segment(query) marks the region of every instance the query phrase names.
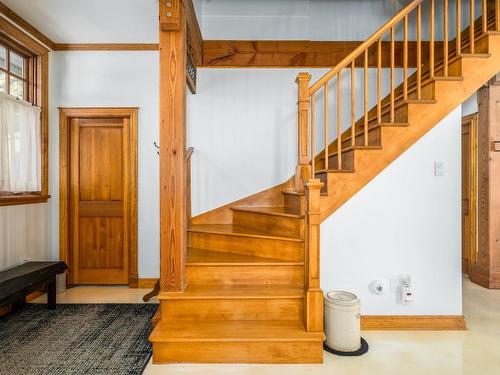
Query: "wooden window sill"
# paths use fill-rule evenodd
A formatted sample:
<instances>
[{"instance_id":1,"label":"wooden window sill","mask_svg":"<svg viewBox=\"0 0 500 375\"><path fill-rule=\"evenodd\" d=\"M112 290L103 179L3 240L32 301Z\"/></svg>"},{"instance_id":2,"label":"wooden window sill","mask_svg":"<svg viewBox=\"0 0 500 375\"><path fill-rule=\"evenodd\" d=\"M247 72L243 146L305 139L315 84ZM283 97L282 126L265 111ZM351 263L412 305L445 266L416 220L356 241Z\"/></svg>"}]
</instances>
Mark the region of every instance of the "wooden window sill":
<instances>
[{"instance_id":1,"label":"wooden window sill","mask_svg":"<svg viewBox=\"0 0 500 375\"><path fill-rule=\"evenodd\" d=\"M49 195L32 194L30 195L18 195L4 196L0 196L0 206L19 205L30 204L41 203L46 203L51 196Z\"/></svg>"}]
</instances>

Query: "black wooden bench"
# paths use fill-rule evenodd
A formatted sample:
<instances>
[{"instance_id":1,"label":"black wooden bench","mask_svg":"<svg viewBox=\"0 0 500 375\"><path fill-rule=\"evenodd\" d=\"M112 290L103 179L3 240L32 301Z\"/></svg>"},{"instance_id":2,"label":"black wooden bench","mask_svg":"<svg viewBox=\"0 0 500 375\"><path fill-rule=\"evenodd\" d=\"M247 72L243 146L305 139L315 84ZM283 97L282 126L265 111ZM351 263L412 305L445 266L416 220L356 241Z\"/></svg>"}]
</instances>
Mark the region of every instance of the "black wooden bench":
<instances>
[{"instance_id":1,"label":"black wooden bench","mask_svg":"<svg viewBox=\"0 0 500 375\"><path fill-rule=\"evenodd\" d=\"M49 309L56 309L56 275L62 273L67 269L67 265L63 261L40 262L30 261L18 266L13 267L0 272L0 308L9 305L16 307L25 303L26 297L29 294L46 286L47 296L47 304Z\"/></svg>"}]
</instances>

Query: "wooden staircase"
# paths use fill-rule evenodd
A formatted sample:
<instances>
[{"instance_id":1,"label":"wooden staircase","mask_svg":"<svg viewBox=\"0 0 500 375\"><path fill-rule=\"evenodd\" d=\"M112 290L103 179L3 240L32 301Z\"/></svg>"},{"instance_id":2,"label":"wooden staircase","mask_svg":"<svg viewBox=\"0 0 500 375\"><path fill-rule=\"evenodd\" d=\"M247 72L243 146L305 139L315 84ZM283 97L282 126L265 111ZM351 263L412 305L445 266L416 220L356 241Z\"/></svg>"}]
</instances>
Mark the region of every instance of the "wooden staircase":
<instances>
[{"instance_id":1,"label":"wooden staircase","mask_svg":"<svg viewBox=\"0 0 500 375\"><path fill-rule=\"evenodd\" d=\"M483 14L478 18L471 12L472 27L461 28L459 16L455 22L462 32L457 40L448 41L447 32L439 50L434 50L434 21L431 22L430 61L421 62L421 19L424 0L414 0L336 67L310 87L308 73L301 73L298 78L298 127L299 131L298 162L296 174L283 184L193 218L188 228L187 258L185 266L187 286L184 291L159 293L160 307L158 321L151 336L154 363L321 363L323 359L323 297L319 283L319 224L331 214L500 70L500 2L483 2ZM323 97L328 97L329 85L336 83L338 108L341 108L342 74L351 74L351 90L356 90L353 68L363 69L366 78L368 69L368 53L378 53L378 72L382 61L380 42L383 36L389 34L395 40L395 27L403 23L405 50L403 82L396 87L394 76L394 43L391 43L391 89L388 97L382 98L378 74L377 104L369 111L366 94L361 118L351 111L351 126L346 130L342 129L341 111L337 111L336 128L341 137L330 136L329 105L323 105L324 127L315 127L316 95L323 89ZM408 77L407 56L408 19L411 14L416 14L417 42L417 69ZM316 134L322 134L328 147L316 153L314 141ZM434 15L434 0L426 9ZM369 81L365 80L361 89L367 92ZM351 96L351 107L356 106L355 99Z\"/></svg>"}]
</instances>

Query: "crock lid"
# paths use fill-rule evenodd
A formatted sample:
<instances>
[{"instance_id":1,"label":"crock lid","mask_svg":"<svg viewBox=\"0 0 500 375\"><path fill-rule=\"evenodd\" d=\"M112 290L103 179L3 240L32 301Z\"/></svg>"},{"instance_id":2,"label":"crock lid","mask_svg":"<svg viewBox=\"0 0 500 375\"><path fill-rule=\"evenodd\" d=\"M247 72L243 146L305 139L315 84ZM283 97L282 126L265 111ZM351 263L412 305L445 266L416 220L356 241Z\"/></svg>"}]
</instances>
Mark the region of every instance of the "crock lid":
<instances>
[{"instance_id":1,"label":"crock lid","mask_svg":"<svg viewBox=\"0 0 500 375\"><path fill-rule=\"evenodd\" d=\"M331 291L326 294L325 299L329 302L333 304L336 304L346 306L351 306L356 305L360 303L360 301L356 295L352 293L344 291Z\"/></svg>"}]
</instances>

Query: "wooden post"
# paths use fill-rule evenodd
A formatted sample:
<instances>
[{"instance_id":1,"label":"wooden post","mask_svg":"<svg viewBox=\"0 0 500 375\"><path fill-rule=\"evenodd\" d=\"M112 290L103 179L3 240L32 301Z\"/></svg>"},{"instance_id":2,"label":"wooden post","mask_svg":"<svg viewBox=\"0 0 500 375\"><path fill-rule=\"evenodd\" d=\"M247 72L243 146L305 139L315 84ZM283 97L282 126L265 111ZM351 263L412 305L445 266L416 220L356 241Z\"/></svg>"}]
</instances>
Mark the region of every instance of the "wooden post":
<instances>
[{"instance_id":1,"label":"wooden post","mask_svg":"<svg viewBox=\"0 0 500 375\"><path fill-rule=\"evenodd\" d=\"M306 270L305 274L306 296L304 314L304 318L306 330L316 332L323 331L323 294L320 288L320 193L323 183L318 179L310 179L306 185L307 206L306 219L306 249L305 253L306 261Z\"/></svg>"},{"instance_id":2,"label":"wooden post","mask_svg":"<svg viewBox=\"0 0 500 375\"><path fill-rule=\"evenodd\" d=\"M185 107L186 85L186 22L183 0L171 0L167 1L160 1L160 33L159 37L160 59L160 284L162 292L174 292L184 290L186 285L185 268L187 252L186 211L186 198L185 185L186 181L185 144Z\"/></svg>"},{"instance_id":3,"label":"wooden post","mask_svg":"<svg viewBox=\"0 0 500 375\"><path fill-rule=\"evenodd\" d=\"M295 190L298 192L304 192L304 184L308 181L311 176L311 168L309 162L311 157L309 154L309 116L310 106L309 83L312 76L308 73L299 73L296 79L296 82L298 86L298 163L295 176Z\"/></svg>"}]
</instances>

